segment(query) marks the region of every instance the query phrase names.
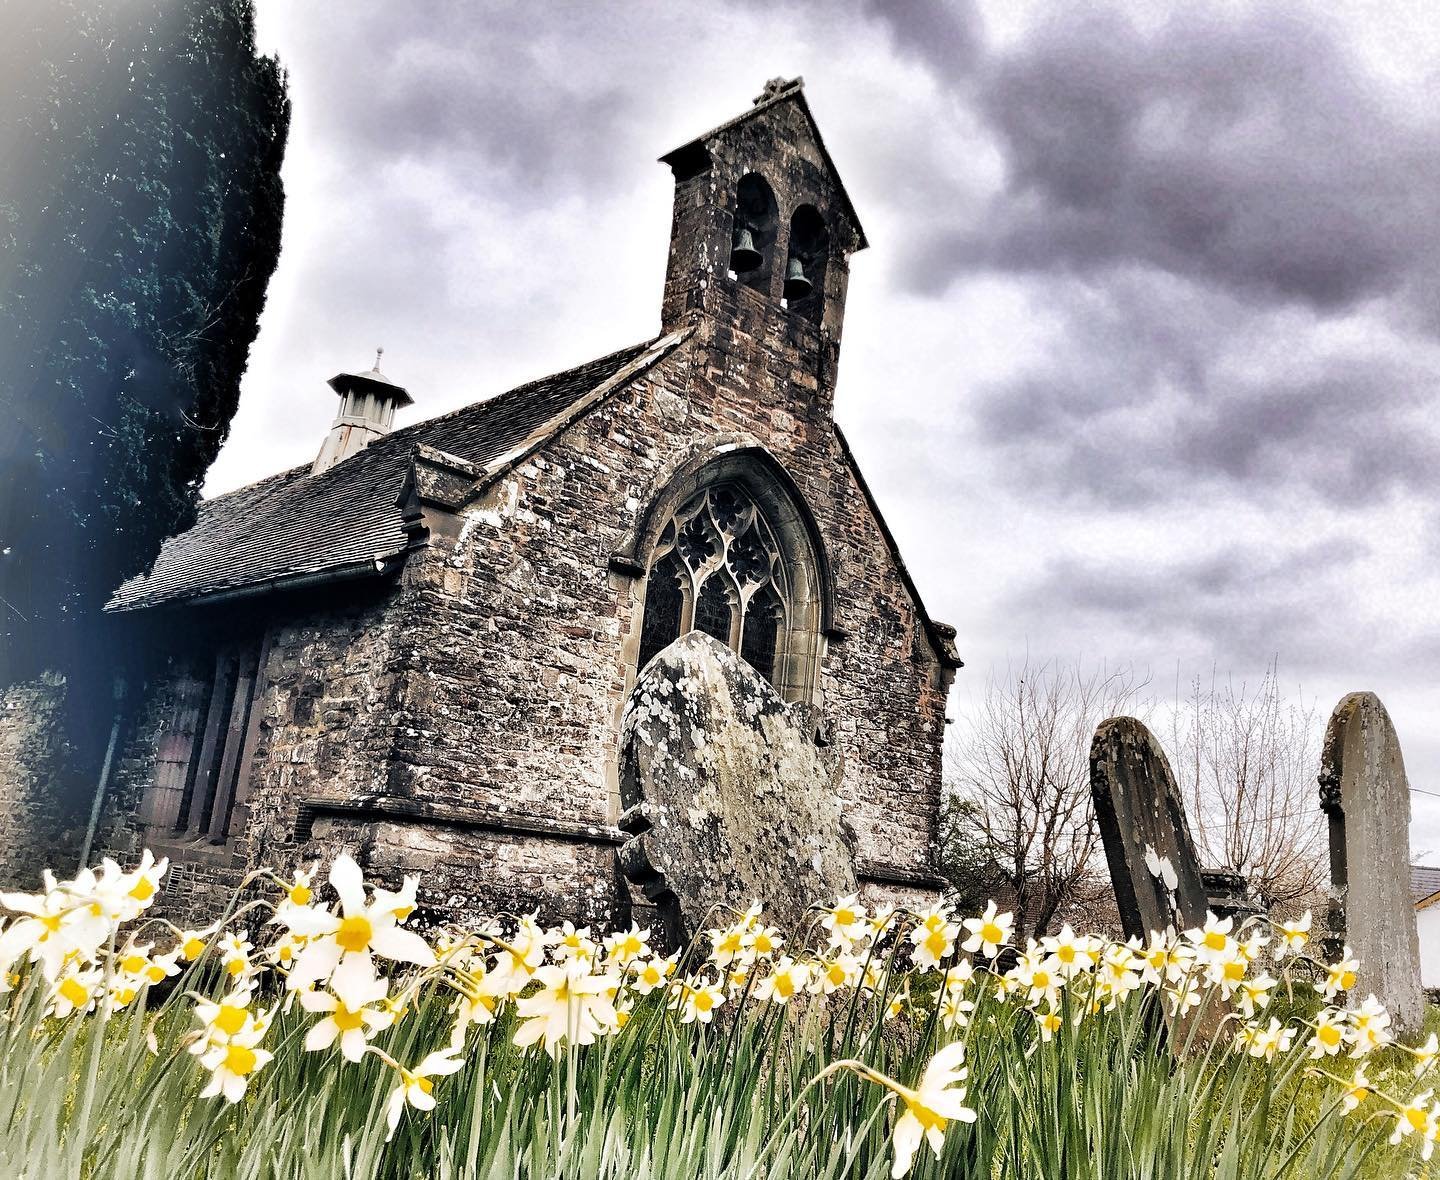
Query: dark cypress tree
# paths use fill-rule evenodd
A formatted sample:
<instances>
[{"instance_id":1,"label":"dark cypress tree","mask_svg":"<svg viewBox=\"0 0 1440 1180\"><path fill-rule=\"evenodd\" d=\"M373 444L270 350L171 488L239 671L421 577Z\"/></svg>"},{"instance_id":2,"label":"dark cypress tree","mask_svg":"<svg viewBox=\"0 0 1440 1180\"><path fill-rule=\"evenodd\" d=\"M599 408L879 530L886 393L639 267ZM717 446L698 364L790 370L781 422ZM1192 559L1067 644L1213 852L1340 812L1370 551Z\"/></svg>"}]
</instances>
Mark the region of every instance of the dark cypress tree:
<instances>
[{"instance_id":1,"label":"dark cypress tree","mask_svg":"<svg viewBox=\"0 0 1440 1180\"><path fill-rule=\"evenodd\" d=\"M283 199L280 171L291 111L278 61L256 55L252 0L4 0L0 5L0 659L0 688L50 669L69 682L72 719L102 714L117 654L101 608L120 581L149 567L163 539L193 523L201 480L226 437L270 276L278 260Z\"/></svg>"}]
</instances>

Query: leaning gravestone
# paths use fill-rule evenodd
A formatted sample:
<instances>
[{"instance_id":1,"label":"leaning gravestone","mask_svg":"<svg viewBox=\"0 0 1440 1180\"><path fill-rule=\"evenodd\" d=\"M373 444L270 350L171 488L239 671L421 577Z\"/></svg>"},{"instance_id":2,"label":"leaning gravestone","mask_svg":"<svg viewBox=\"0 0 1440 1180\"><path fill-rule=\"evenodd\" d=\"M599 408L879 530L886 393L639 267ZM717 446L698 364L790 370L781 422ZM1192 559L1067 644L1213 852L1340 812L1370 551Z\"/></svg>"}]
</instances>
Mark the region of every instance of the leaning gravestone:
<instances>
[{"instance_id":1,"label":"leaning gravestone","mask_svg":"<svg viewBox=\"0 0 1440 1180\"><path fill-rule=\"evenodd\" d=\"M1164 751L1145 725L1130 716L1106 719L1096 730L1090 753L1091 789L1117 903L1126 936L1143 938L1171 927L1178 933L1205 924L1207 899L1181 798Z\"/></svg>"},{"instance_id":2,"label":"leaning gravestone","mask_svg":"<svg viewBox=\"0 0 1440 1180\"><path fill-rule=\"evenodd\" d=\"M1326 729L1319 780L1321 806L1328 815L1332 891L1329 926L1359 959L1358 995L1373 993L1385 1005L1398 1032L1419 1032L1424 1016L1415 913L1409 890L1409 787L1398 739L1385 707L1374 693L1350 693L1337 704Z\"/></svg>"},{"instance_id":3,"label":"leaning gravestone","mask_svg":"<svg viewBox=\"0 0 1440 1180\"><path fill-rule=\"evenodd\" d=\"M834 750L817 745L814 712L806 706L787 705L764 678L713 637L697 631L681 637L646 665L627 704L622 727L620 765L622 799L627 808L619 824L631 837L619 854L623 871L657 907L673 946L708 924L727 920L710 912L717 903L743 911L754 899L762 902L770 919L795 932L811 903L856 891L852 835L841 816L838 792L840 765Z\"/></svg>"}]
</instances>

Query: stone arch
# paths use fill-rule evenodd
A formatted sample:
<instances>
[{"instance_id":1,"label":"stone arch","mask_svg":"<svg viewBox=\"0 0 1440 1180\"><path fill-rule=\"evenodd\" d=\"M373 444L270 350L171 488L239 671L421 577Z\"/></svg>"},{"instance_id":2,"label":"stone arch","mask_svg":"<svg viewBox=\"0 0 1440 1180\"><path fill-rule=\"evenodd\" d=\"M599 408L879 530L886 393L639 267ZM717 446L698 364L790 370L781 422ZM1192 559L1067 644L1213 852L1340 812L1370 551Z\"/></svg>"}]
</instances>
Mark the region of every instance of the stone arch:
<instances>
[{"instance_id":1,"label":"stone arch","mask_svg":"<svg viewBox=\"0 0 1440 1180\"><path fill-rule=\"evenodd\" d=\"M732 227L731 268L738 282L766 294L770 291L778 229L778 206L772 187L760 173L750 172L741 177L737 185ZM737 252L742 248L742 243L759 256L758 264L736 267Z\"/></svg>"},{"instance_id":2,"label":"stone arch","mask_svg":"<svg viewBox=\"0 0 1440 1180\"><path fill-rule=\"evenodd\" d=\"M829 228L815 204L799 204L792 214L788 237L784 293L787 308L818 324L822 321L825 298L826 271L829 258ZM792 275L798 275L809 288L807 293L797 297L791 291Z\"/></svg>"},{"instance_id":3,"label":"stone arch","mask_svg":"<svg viewBox=\"0 0 1440 1180\"><path fill-rule=\"evenodd\" d=\"M731 489L746 501L732 535L723 542L728 558L742 545L761 553L773 550L779 566L773 574L757 577L751 586L731 568L723 571L727 593L736 604L736 625L728 644L741 652L744 642L745 610L753 601L776 629L769 673L775 688L786 701L814 703L818 690L820 663L833 612L833 593L827 557L815 520L792 478L770 453L757 444L702 450L678 464L652 495L621 562L646 579L640 585L634 627L643 640L632 648L639 653L635 673L653 652L656 638L643 643L650 574L685 538L682 531L701 519L699 503ZM700 578L708 579L711 557L697 551L690 559ZM707 507L701 528L715 529ZM684 622L694 625L694 613Z\"/></svg>"}]
</instances>

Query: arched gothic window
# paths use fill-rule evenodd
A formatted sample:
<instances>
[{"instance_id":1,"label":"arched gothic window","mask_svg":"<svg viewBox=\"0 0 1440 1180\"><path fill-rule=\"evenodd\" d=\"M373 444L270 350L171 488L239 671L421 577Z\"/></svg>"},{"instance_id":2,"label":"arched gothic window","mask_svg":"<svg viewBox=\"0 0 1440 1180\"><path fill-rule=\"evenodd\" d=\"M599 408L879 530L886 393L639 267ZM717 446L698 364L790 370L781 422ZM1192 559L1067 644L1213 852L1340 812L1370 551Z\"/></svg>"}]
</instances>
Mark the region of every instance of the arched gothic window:
<instances>
[{"instance_id":1,"label":"arched gothic window","mask_svg":"<svg viewBox=\"0 0 1440 1180\"><path fill-rule=\"evenodd\" d=\"M788 637L789 579L772 527L755 501L737 482L722 482L709 486L687 500L665 525L652 558L642 623L639 665L641 669L665 646L690 630L702 630L734 649L758 671L774 683Z\"/></svg>"}]
</instances>

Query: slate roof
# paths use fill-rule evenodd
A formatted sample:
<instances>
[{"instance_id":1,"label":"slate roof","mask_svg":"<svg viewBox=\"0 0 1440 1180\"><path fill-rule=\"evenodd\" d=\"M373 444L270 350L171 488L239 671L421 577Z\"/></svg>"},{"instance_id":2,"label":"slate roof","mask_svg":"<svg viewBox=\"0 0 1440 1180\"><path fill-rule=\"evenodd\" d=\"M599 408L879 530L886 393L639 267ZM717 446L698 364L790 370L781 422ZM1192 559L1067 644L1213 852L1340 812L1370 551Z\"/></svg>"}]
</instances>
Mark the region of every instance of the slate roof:
<instances>
[{"instance_id":1,"label":"slate roof","mask_svg":"<svg viewBox=\"0 0 1440 1180\"><path fill-rule=\"evenodd\" d=\"M1410 891L1413 904L1417 904L1440 891L1440 867L1435 867L1411 864L1410 869Z\"/></svg>"},{"instance_id":2,"label":"slate roof","mask_svg":"<svg viewBox=\"0 0 1440 1180\"><path fill-rule=\"evenodd\" d=\"M656 343L647 341L444 415L397 430L314 477L308 463L202 503L193 528L165 542L150 573L127 580L115 593L106 609L119 612L282 582L294 583L309 575L340 572L379 573L385 561L403 553L406 543L396 502L415 444L427 445L485 467L515 450L535 432L639 358Z\"/></svg>"}]
</instances>

